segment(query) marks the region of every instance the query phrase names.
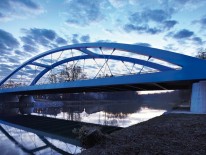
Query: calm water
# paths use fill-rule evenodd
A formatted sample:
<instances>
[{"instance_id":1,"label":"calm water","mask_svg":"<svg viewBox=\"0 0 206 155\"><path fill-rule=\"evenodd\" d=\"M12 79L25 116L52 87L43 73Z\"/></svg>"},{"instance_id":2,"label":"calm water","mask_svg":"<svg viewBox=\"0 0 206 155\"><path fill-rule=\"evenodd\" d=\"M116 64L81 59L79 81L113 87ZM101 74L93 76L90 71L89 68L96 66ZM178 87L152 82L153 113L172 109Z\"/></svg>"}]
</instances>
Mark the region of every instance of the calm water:
<instances>
[{"instance_id":1,"label":"calm water","mask_svg":"<svg viewBox=\"0 0 206 155\"><path fill-rule=\"evenodd\" d=\"M48 102L41 106L36 107L31 115L37 115L45 117L50 117L60 119L79 121L92 123L106 125L125 127L142 122L154 117L161 115L165 112L172 107L173 103L168 103L167 101L167 106L158 106L154 102L154 106L152 106L146 102L140 104L136 101L128 101L122 102L110 102L112 103L103 102L79 103L61 102L60 106L57 104L52 104L48 106ZM1 136L0 146L2 155L7 154L26 154L30 153L39 154L62 154L58 150L62 150L69 153L74 154L81 152L81 148L61 141L53 139L43 136L39 136L33 133L18 129L1 123L0 138ZM53 108L51 105L54 105Z\"/></svg>"},{"instance_id":2,"label":"calm water","mask_svg":"<svg viewBox=\"0 0 206 155\"><path fill-rule=\"evenodd\" d=\"M53 139L46 137L39 136L33 133L25 131L21 129L15 128L7 125L1 124L0 136L1 140L0 145L1 151L0 155L17 155L32 154L42 155L61 154L59 150L70 153L74 154L79 153L81 152L81 148L73 145L62 142L63 141ZM36 150L34 149L40 149L38 150L34 151Z\"/></svg>"},{"instance_id":3,"label":"calm water","mask_svg":"<svg viewBox=\"0 0 206 155\"><path fill-rule=\"evenodd\" d=\"M110 111L103 111L105 110L96 111L96 108L94 112L87 112L87 108L85 108L81 111L75 110L77 111L70 111L72 108L67 111L62 110L64 109L58 108L48 109L46 110L50 110L56 112L55 114L53 113L48 114L43 114L41 110L37 109L38 113L33 113L33 115L43 116L56 118L59 119L69 120L85 122L97 124L113 126L126 127L145 121L154 117L162 115L167 110L159 109L153 109L146 107L141 107L141 108L132 113L122 113L124 112L113 113ZM117 106L116 108L118 108L118 106L119 105L114 105Z\"/></svg>"}]
</instances>

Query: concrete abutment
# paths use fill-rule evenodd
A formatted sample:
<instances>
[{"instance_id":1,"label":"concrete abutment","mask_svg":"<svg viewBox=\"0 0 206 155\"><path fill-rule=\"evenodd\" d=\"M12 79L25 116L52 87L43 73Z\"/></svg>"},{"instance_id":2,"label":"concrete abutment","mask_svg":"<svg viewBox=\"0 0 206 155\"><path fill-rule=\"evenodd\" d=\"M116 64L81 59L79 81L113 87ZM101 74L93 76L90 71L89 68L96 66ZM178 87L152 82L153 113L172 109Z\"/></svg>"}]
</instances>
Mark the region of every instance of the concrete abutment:
<instances>
[{"instance_id":1,"label":"concrete abutment","mask_svg":"<svg viewBox=\"0 0 206 155\"><path fill-rule=\"evenodd\" d=\"M193 113L201 114L205 114L206 112L206 81L199 81L201 82L194 83L192 87L191 105L190 110Z\"/></svg>"}]
</instances>

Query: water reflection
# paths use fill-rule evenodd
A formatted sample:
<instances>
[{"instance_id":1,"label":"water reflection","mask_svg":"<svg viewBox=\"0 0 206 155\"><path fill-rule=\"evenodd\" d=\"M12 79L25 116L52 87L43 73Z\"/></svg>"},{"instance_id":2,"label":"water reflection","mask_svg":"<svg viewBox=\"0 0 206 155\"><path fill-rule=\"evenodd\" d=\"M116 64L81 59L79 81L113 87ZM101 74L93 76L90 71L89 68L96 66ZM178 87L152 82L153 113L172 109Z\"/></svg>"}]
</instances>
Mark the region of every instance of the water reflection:
<instances>
[{"instance_id":1,"label":"water reflection","mask_svg":"<svg viewBox=\"0 0 206 155\"><path fill-rule=\"evenodd\" d=\"M1 124L0 127L0 131L1 143L0 141L1 154L7 155L14 154L35 154L39 155L46 154L50 155L51 154L74 154L79 153L81 152L81 148L64 142L46 137L37 135L33 133L25 131L21 129L15 128L7 125Z\"/></svg>"},{"instance_id":2,"label":"water reflection","mask_svg":"<svg viewBox=\"0 0 206 155\"><path fill-rule=\"evenodd\" d=\"M166 96L163 97L151 95L142 95L136 100L101 100L91 101L87 100L83 101L55 101L40 100L35 103L34 108L32 115L37 115L45 117L51 117L59 119L78 121L87 122L96 124L118 126L123 127L127 127L147 120L156 116L158 116L171 109L179 102L176 97L170 97L170 99ZM64 142L59 140L52 139L44 136L40 136L33 133L29 132L2 124L0 124L0 133L1 143L0 141L1 154L67 154L73 154L81 152L81 148Z\"/></svg>"},{"instance_id":3,"label":"water reflection","mask_svg":"<svg viewBox=\"0 0 206 155\"><path fill-rule=\"evenodd\" d=\"M127 127L131 125L145 121L153 117L158 116L164 113L167 109L159 109L149 108L144 104L140 104L136 101L122 101L108 102L104 101L103 103L101 102L96 102L96 104L87 102L71 103L73 102L64 102L63 106L61 107L57 107L35 108L34 111L33 115L38 115L58 118L61 119L69 120L86 122L91 123L105 125L109 125L123 127Z\"/></svg>"}]
</instances>

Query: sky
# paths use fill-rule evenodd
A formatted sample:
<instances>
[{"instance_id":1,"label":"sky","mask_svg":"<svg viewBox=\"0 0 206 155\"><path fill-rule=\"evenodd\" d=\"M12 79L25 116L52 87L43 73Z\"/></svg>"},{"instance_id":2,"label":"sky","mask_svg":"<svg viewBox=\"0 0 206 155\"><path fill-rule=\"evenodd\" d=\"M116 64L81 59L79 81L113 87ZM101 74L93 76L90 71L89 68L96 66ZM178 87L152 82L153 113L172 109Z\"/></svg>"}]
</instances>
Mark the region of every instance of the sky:
<instances>
[{"instance_id":1,"label":"sky","mask_svg":"<svg viewBox=\"0 0 206 155\"><path fill-rule=\"evenodd\" d=\"M167 50L187 55L194 56L200 51L205 48L206 24L206 13L205 9L206 5L206 0L0 0L0 76L1 79L15 68L28 59L38 54L57 47L78 43L103 41L104 42L113 42L134 44Z\"/></svg>"}]
</instances>

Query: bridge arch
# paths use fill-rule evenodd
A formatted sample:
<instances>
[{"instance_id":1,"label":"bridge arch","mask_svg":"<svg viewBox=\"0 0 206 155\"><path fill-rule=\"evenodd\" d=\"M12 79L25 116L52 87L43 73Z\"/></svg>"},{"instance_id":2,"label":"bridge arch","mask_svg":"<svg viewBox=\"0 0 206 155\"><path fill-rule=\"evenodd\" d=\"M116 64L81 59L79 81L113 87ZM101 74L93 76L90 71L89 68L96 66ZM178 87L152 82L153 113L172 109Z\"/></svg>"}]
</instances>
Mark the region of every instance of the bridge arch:
<instances>
[{"instance_id":1,"label":"bridge arch","mask_svg":"<svg viewBox=\"0 0 206 155\"><path fill-rule=\"evenodd\" d=\"M158 60L162 60L169 63L177 66L181 68L183 71L189 69L199 66L205 66L205 62L201 60L181 54L169 52L169 51L146 47L135 45L124 44L114 43L85 43L81 44L78 44L65 46L50 50L40 54L30 59L24 63L16 69L10 74L6 77L0 82L0 85L2 85L11 77L16 73L26 66L29 65L39 66L44 68L39 74L35 76L30 85L35 85L42 76L50 70L61 64L77 60L88 59L104 59L106 63L109 59L128 62L141 65L144 66L155 69L159 71L169 71L174 70L176 69L163 65L165 64L160 64L153 62L151 62L147 61L151 58L154 58ZM72 50L73 49L81 52L85 55L79 56L77 56L66 58L60 61L54 63L50 65L44 65L46 64L35 62L38 60L46 56L62 51L68 50ZM92 48L99 48L100 50L103 48L110 49L114 51L117 50L123 51L127 53L144 55L148 57L148 59L146 60L142 60L137 58L133 58L126 56L117 56L110 54L112 55L99 54L89 50Z\"/></svg>"},{"instance_id":2,"label":"bridge arch","mask_svg":"<svg viewBox=\"0 0 206 155\"><path fill-rule=\"evenodd\" d=\"M174 69L161 65L150 62L147 62L143 60L137 59L126 57L118 56L106 55L102 56L104 55L99 55L99 56L95 58L98 59L107 59L118 60L128 62L135 63L148 66L149 67L162 71L168 70L172 70ZM64 63L73 61L78 60L92 59L96 57L91 57L87 55L84 56L78 56L70 58L65 59L57 62L53 64L48 68L45 68L42 72L38 74L32 82L31 85L33 85L37 83L40 78L50 70L54 68L59 65L63 64Z\"/></svg>"}]
</instances>

